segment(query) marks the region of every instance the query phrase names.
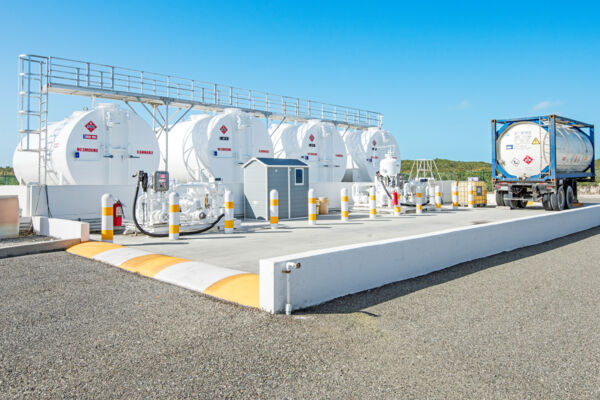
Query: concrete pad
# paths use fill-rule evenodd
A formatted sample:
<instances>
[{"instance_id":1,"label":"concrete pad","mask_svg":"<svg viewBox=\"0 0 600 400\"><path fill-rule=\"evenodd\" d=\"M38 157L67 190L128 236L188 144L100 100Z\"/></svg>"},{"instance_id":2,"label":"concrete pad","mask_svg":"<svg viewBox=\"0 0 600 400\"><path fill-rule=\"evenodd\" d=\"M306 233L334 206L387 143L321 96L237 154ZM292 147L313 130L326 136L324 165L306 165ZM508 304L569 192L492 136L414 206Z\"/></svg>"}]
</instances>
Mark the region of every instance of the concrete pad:
<instances>
[{"instance_id":1,"label":"concrete pad","mask_svg":"<svg viewBox=\"0 0 600 400\"><path fill-rule=\"evenodd\" d=\"M338 214L318 217L317 225L309 226L305 220L280 221L280 228L275 230L270 229L269 224L262 222L244 222L234 234L208 233L181 237L179 241L171 241L167 238L151 238L141 235L115 235L114 239L115 243L149 252L184 258L212 265L258 274L260 259L272 258L301 252L326 249L333 247L435 232L442 230L508 220L547 213L540 205L522 210L490 207L484 208L450 210L446 208L439 212L427 212L421 215L410 213L397 218L390 215L379 215L376 220L368 220L368 213L351 213L349 222L341 222ZM99 239L99 235L92 235L92 238Z\"/></svg>"}]
</instances>

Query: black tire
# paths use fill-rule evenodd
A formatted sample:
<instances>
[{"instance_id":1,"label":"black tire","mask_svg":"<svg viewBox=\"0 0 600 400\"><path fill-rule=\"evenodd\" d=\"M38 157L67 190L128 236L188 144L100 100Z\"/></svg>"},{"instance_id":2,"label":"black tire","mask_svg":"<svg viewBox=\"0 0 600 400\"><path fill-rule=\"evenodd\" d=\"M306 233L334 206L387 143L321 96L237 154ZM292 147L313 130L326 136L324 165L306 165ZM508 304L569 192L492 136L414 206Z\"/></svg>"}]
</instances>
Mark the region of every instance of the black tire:
<instances>
[{"instance_id":1,"label":"black tire","mask_svg":"<svg viewBox=\"0 0 600 400\"><path fill-rule=\"evenodd\" d=\"M504 193L501 191L496 191L496 202L497 206L505 206L504 199Z\"/></svg>"},{"instance_id":2,"label":"black tire","mask_svg":"<svg viewBox=\"0 0 600 400\"><path fill-rule=\"evenodd\" d=\"M575 196L575 194L572 186L568 185L570 186L566 186L565 199L565 208L570 209L574 208Z\"/></svg>"},{"instance_id":3,"label":"black tire","mask_svg":"<svg viewBox=\"0 0 600 400\"><path fill-rule=\"evenodd\" d=\"M522 209L526 208L527 204L527 201L525 200L519 200L518 203L518 208L522 208Z\"/></svg>"},{"instance_id":4,"label":"black tire","mask_svg":"<svg viewBox=\"0 0 600 400\"><path fill-rule=\"evenodd\" d=\"M510 200L509 202L508 200L508 204L510 208L511 209L515 209L519 208L519 201L517 200ZM505 201L506 203L506 200Z\"/></svg>"},{"instance_id":5,"label":"black tire","mask_svg":"<svg viewBox=\"0 0 600 400\"><path fill-rule=\"evenodd\" d=\"M550 199L553 211L561 211L564 209L565 205L565 194L564 190L562 186L560 186L557 191L558 192L550 194Z\"/></svg>"},{"instance_id":6,"label":"black tire","mask_svg":"<svg viewBox=\"0 0 600 400\"><path fill-rule=\"evenodd\" d=\"M548 194L544 194L542 198L542 200L543 208L547 211L552 211L552 207L550 203L550 199Z\"/></svg>"}]
</instances>

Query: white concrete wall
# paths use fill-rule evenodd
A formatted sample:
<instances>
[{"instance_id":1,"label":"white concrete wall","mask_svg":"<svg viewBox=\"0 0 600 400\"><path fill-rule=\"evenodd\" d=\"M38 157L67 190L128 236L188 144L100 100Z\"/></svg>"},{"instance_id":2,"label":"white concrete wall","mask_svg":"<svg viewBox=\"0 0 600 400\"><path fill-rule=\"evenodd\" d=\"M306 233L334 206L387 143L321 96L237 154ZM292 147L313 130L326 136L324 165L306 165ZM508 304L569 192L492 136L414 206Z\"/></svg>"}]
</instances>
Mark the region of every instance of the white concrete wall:
<instances>
[{"instance_id":1,"label":"white concrete wall","mask_svg":"<svg viewBox=\"0 0 600 400\"><path fill-rule=\"evenodd\" d=\"M316 197L325 197L329 198L330 203L329 208L338 210L341 209L341 197L340 193L342 188L347 188L349 197L351 202L352 186L354 182L316 182L310 184L310 188L316 189L315 190Z\"/></svg>"},{"instance_id":2,"label":"white concrete wall","mask_svg":"<svg viewBox=\"0 0 600 400\"><path fill-rule=\"evenodd\" d=\"M36 234L44 236L49 236L60 239L80 239L82 242L89 241L89 223L83 222L37 216L32 217L33 223L33 229Z\"/></svg>"},{"instance_id":3,"label":"white concrete wall","mask_svg":"<svg viewBox=\"0 0 600 400\"><path fill-rule=\"evenodd\" d=\"M260 260L260 308L270 312L280 312L284 310L286 295L285 274L281 273L286 261L300 262L302 268L292 271L292 302L294 309L316 305L335 298L377 287L390 283L419 276L464 262L539 243L591 228L600 225L600 204L561 212L554 212L512 220L454 229L433 233L315 251L268 259Z\"/></svg>"}]
</instances>

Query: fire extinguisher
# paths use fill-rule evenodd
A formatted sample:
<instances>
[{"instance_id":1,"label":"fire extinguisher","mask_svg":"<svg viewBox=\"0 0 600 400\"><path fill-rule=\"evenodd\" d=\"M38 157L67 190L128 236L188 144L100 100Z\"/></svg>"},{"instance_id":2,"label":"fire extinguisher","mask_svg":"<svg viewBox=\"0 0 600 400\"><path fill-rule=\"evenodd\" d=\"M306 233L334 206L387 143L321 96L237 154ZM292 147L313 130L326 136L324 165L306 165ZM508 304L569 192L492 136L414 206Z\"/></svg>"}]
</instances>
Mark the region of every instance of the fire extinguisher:
<instances>
[{"instance_id":1,"label":"fire extinguisher","mask_svg":"<svg viewBox=\"0 0 600 400\"><path fill-rule=\"evenodd\" d=\"M122 203L118 200L114 203L113 208L113 226L122 226L123 210Z\"/></svg>"}]
</instances>

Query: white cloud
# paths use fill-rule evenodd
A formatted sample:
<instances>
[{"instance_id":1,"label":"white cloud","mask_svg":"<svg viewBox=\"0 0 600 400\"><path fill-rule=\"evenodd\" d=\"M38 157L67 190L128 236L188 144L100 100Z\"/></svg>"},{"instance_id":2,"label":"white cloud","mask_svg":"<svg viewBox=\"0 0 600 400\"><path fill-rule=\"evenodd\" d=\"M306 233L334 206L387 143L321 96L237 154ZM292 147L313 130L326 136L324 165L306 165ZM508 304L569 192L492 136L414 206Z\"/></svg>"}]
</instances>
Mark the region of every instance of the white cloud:
<instances>
[{"instance_id":1,"label":"white cloud","mask_svg":"<svg viewBox=\"0 0 600 400\"><path fill-rule=\"evenodd\" d=\"M469 108L470 107L470 103L467 99L463 100L455 107L459 110L465 110Z\"/></svg>"},{"instance_id":2,"label":"white cloud","mask_svg":"<svg viewBox=\"0 0 600 400\"><path fill-rule=\"evenodd\" d=\"M555 107L557 107L563 104L561 101L550 101L546 100L539 103L533 106L533 110L536 111L550 108Z\"/></svg>"}]
</instances>

